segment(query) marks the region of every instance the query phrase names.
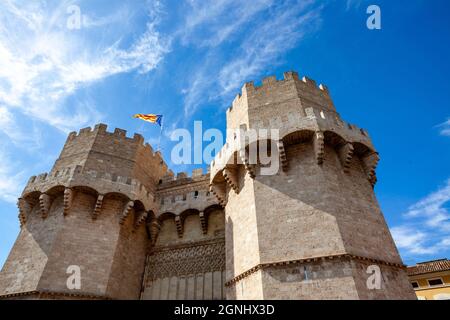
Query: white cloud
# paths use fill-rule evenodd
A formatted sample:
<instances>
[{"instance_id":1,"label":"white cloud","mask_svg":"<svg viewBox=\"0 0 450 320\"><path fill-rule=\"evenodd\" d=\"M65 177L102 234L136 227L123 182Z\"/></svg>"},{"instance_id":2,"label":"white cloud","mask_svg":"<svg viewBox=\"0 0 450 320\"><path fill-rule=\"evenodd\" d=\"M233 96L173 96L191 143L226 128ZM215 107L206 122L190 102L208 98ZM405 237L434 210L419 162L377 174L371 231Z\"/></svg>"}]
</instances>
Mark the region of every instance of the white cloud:
<instances>
[{"instance_id":1,"label":"white cloud","mask_svg":"<svg viewBox=\"0 0 450 320\"><path fill-rule=\"evenodd\" d=\"M448 179L445 186L444 186L437 191L432 193L409 208L409 210L405 213L405 217L410 218L417 218L424 219L425 224L430 227L450 233L450 216L449 209L445 206L450 200L450 179Z\"/></svg>"},{"instance_id":2,"label":"white cloud","mask_svg":"<svg viewBox=\"0 0 450 320\"><path fill-rule=\"evenodd\" d=\"M312 2L308 1L301 2L294 6L280 6L274 13L272 18L267 21L263 21L261 25L255 28L254 32L248 35L241 46L241 54L221 69L219 76L219 80L224 94L234 90L245 80L262 72L267 66L280 63L279 59L281 55L294 47L304 37L306 33L314 30L320 20L319 9L313 9L305 11Z\"/></svg>"},{"instance_id":3,"label":"white cloud","mask_svg":"<svg viewBox=\"0 0 450 320\"><path fill-rule=\"evenodd\" d=\"M443 187L427 196L411 206L403 216L406 221L402 224L391 229L394 238L399 248L406 256L425 255L439 254L441 252L449 249L450 239L450 214L448 206L450 199L450 178Z\"/></svg>"},{"instance_id":4,"label":"white cloud","mask_svg":"<svg viewBox=\"0 0 450 320\"><path fill-rule=\"evenodd\" d=\"M364 0L347 0L346 5L346 10L349 10L353 8L359 9Z\"/></svg>"},{"instance_id":5,"label":"white cloud","mask_svg":"<svg viewBox=\"0 0 450 320\"><path fill-rule=\"evenodd\" d=\"M7 202L11 203L15 203L20 193L26 178L24 170L20 170L19 166L15 165L10 155L0 148L0 157L2 160L0 163L0 199Z\"/></svg>"},{"instance_id":6,"label":"white cloud","mask_svg":"<svg viewBox=\"0 0 450 320\"><path fill-rule=\"evenodd\" d=\"M203 39L201 43L209 48L201 64L194 72L188 88L184 88L185 96L185 116L191 116L197 109L201 103L223 99L229 101L231 94L242 86L243 82L261 75L267 68L281 63L283 55L298 44L305 35L315 30L321 21L320 15L322 6L311 0L303 1L290 0L281 2L267 1L259 1L248 3L249 8L242 8L241 2L229 0L224 0L217 2L203 2L192 11L187 19L187 25L183 27L185 40L195 41L198 34L191 35L187 32L201 28ZM231 49L230 57L225 58L221 56L221 49L215 47L225 42L231 42ZM221 19L217 19L218 16L225 16L225 22ZM226 19L229 15L234 18ZM212 7L210 11L204 9ZM225 59L225 63L219 59Z\"/></svg>"},{"instance_id":7,"label":"white cloud","mask_svg":"<svg viewBox=\"0 0 450 320\"><path fill-rule=\"evenodd\" d=\"M19 2L8 1L0 3L0 73L0 103L10 111L14 109L22 113L22 116L38 120L65 132L99 120L102 114L95 108L86 108L82 104L78 107L67 108L64 103L66 98L74 94L78 89L116 74L137 70L142 73L147 73L156 67L168 50L156 29L155 20L149 21L145 31L132 43L123 49L120 40L122 34L117 34L108 41L98 42L98 38L91 37L86 27L96 27L108 24L116 24L116 28L120 29L121 15L115 14L103 18L90 18L86 14L85 23L80 30L69 30L66 26L66 8L71 2L65 2L55 7L47 2ZM11 124L15 119L8 120Z\"/></svg>"},{"instance_id":8,"label":"white cloud","mask_svg":"<svg viewBox=\"0 0 450 320\"><path fill-rule=\"evenodd\" d=\"M439 253L440 251L448 249L448 245L450 242L450 237L446 237L438 240L434 239L433 238L431 233L422 231L416 226L399 226L391 229L392 234L398 247L401 249L405 250L408 256L413 255L430 255Z\"/></svg>"},{"instance_id":9,"label":"white cloud","mask_svg":"<svg viewBox=\"0 0 450 320\"><path fill-rule=\"evenodd\" d=\"M224 41L237 34L241 27L249 22L258 14L267 9L276 2L273 0L242 1L234 0L196 1L189 0L188 3L190 8L185 17L185 22L178 32L180 34L182 43L186 44L192 42L200 46L205 46L212 47L220 45ZM242 37L242 34L237 35Z\"/></svg>"},{"instance_id":10,"label":"white cloud","mask_svg":"<svg viewBox=\"0 0 450 320\"><path fill-rule=\"evenodd\" d=\"M440 128L440 133L443 137L444 136L450 137L450 118L443 123L439 125L438 124L438 128Z\"/></svg>"},{"instance_id":11,"label":"white cloud","mask_svg":"<svg viewBox=\"0 0 450 320\"><path fill-rule=\"evenodd\" d=\"M48 1L2 0L0 4L0 155L2 159L0 163L0 200L15 202L22 188L30 166L23 154L33 154L33 162L47 163L48 150L43 151L41 133L52 127L65 133L97 122L103 117L102 112L94 101L78 95L79 90L117 74L132 72L147 73L156 68L168 51L169 43L159 33L157 29L159 20L159 2L155 1L144 2L128 7L120 3L118 8L109 3L110 12L101 17L88 11L95 6L85 1ZM81 29L72 30L67 27L68 7L74 4L80 6L82 17ZM147 24L137 26L128 21L136 14L147 20ZM8 154L4 151L13 149L17 152Z\"/></svg>"}]
</instances>

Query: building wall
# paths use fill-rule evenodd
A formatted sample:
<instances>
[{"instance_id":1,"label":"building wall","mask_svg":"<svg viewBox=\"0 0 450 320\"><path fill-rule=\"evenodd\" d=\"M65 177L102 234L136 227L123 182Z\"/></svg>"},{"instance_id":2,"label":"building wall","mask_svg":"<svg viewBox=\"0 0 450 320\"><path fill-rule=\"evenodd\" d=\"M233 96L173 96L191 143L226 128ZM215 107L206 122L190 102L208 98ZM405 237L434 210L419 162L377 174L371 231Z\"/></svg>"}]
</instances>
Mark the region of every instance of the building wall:
<instances>
[{"instance_id":1,"label":"building wall","mask_svg":"<svg viewBox=\"0 0 450 320\"><path fill-rule=\"evenodd\" d=\"M376 179L375 171L378 156L366 131L344 122L336 112L327 88L307 78L299 79L296 73L285 73L282 81L272 77L264 78L260 87L250 83L244 85L241 95L236 98L227 114L227 128L260 129L279 129L278 134L268 138L272 147L272 164L281 164L276 175L262 175L263 165L257 162L253 168L244 162L236 163L232 158L242 156L243 149L236 145L230 137L211 165L211 183L219 200L226 206L227 292L229 298L288 299L388 299L392 298L411 299L415 297L410 287L398 252L377 202L373 189ZM369 276L361 266L360 261L369 260L382 268L386 286L375 293L368 289L366 281ZM309 268L310 260L314 261L315 274L320 274L317 279L305 282L301 275L302 268ZM337 256L344 260L339 262L327 260ZM267 138L259 137L259 146Z\"/></svg>"},{"instance_id":2,"label":"building wall","mask_svg":"<svg viewBox=\"0 0 450 320\"><path fill-rule=\"evenodd\" d=\"M185 217L183 223L183 235L179 236L173 215L166 215L161 221L161 228L156 242L150 253L146 270L146 276L143 299L157 300L162 299L224 299L225 265L224 213L221 209L208 212L207 221L207 231L204 235L198 214L192 214Z\"/></svg>"},{"instance_id":3,"label":"building wall","mask_svg":"<svg viewBox=\"0 0 450 320\"><path fill-rule=\"evenodd\" d=\"M259 254L263 263L269 262L298 259L304 257L326 256L345 252L395 263L402 262L380 210L371 185L367 179L358 157L354 157L348 173L344 172L335 150L329 145L325 146L324 160L321 166L317 165L312 143L308 142L289 146L286 150L289 166L286 171L272 176L257 176L254 182L256 209L258 213ZM245 196L239 194L240 199Z\"/></svg>"},{"instance_id":4,"label":"building wall","mask_svg":"<svg viewBox=\"0 0 450 320\"><path fill-rule=\"evenodd\" d=\"M415 293L419 300L450 300L450 271L441 272L431 273L413 276L410 276L410 282L416 281L419 285L419 288L415 288ZM436 278L441 278L443 282L443 285L437 286L430 286L427 279L434 279Z\"/></svg>"},{"instance_id":5,"label":"building wall","mask_svg":"<svg viewBox=\"0 0 450 320\"><path fill-rule=\"evenodd\" d=\"M109 133L103 124L71 133L51 172L30 179L19 201L21 232L0 275L0 296L36 299L106 299L374 299L415 298L400 258L377 202L373 189L376 179L375 170L378 157L366 131L344 122L336 112L327 88L307 78L299 79L296 73L287 72L282 81L270 76L258 87L251 83L246 84L227 112L227 129L271 128L279 129L280 137L271 137L271 144L277 146L277 160L282 166L275 176L261 175L262 165L234 164L224 160L240 155L229 140L211 165L210 174L195 170L191 176L181 172L175 178L162 159L138 134L130 138L121 128ZM67 288L67 267L71 265L80 265L82 289L73 291ZM382 288L375 290L367 288L367 267L378 265L382 272Z\"/></svg>"},{"instance_id":6,"label":"building wall","mask_svg":"<svg viewBox=\"0 0 450 320\"><path fill-rule=\"evenodd\" d=\"M93 220L91 214L97 199L95 195L78 191L75 196L73 206L68 215L63 216L63 194L56 194L49 211L48 217L44 219L39 215L38 204L34 208L17 241L0 276L2 286L0 290L1 294L11 294L20 292L35 291L96 296L110 298L139 299L144 268L147 237L144 224L137 229L134 228L134 213L127 219L124 225L119 224L125 201L124 199L107 196L97 219ZM81 288L74 290L67 288L67 281L70 275L66 272L70 266L78 266L81 270ZM23 269L23 273L17 269Z\"/></svg>"},{"instance_id":7,"label":"building wall","mask_svg":"<svg viewBox=\"0 0 450 320\"><path fill-rule=\"evenodd\" d=\"M58 198L51 209L47 221L43 221L39 212L39 205L35 204L28 219L27 224L22 227L15 243L0 273L0 293L1 295L32 291L37 290L40 280L43 274L51 253L52 246L62 226L62 215L60 213L61 208L60 204L62 199Z\"/></svg>"},{"instance_id":8,"label":"building wall","mask_svg":"<svg viewBox=\"0 0 450 320\"><path fill-rule=\"evenodd\" d=\"M240 178L240 184L245 186L237 196L234 192L229 193L228 203L225 209L226 231L226 250L227 272L227 280L231 279L236 275L240 274L261 263L260 256L258 232L254 187L252 179L241 171Z\"/></svg>"}]
</instances>

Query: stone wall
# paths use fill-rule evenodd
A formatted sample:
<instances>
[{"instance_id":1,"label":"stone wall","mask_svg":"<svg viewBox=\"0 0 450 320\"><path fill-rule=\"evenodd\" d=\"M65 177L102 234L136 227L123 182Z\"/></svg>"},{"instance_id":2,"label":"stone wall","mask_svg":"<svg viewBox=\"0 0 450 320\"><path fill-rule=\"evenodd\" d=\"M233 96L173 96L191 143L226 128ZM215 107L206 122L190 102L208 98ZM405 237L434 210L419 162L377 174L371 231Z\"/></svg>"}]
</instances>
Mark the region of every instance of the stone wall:
<instances>
[{"instance_id":1,"label":"stone wall","mask_svg":"<svg viewBox=\"0 0 450 320\"><path fill-rule=\"evenodd\" d=\"M144 270L147 236L144 225L136 226L136 214L132 209L127 219L121 224L123 209L128 200L124 197L111 195L104 198L97 217L93 219L92 212L97 202L97 195L87 192L77 191L69 212L64 216L64 198L62 193L53 194L50 208L46 218L42 217L39 204L35 205L22 228L18 239L0 275L0 294L4 295L30 291L47 292L68 296L72 295L95 296L106 298L138 299ZM81 268L81 288L73 290L67 287L68 267L74 265Z\"/></svg>"},{"instance_id":2,"label":"stone wall","mask_svg":"<svg viewBox=\"0 0 450 320\"><path fill-rule=\"evenodd\" d=\"M296 73L285 73L283 81L272 77L264 78L260 87L248 82L243 88L241 95L237 96L227 114L227 127L249 129L279 129L279 136L259 137L258 144L261 149L263 139L272 146L272 164L279 164L276 174L268 175L261 174L264 166L260 163L247 163L249 143L239 146L230 137L211 165L210 183L218 201L225 206L226 217L227 275L227 297L231 299L322 299L365 299L412 298L412 289L407 286L402 262L377 202L373 189L376 182L376 168L379 158L366 131L344 122L336 111L327 88L307 78L300 79ZM365 284L369 275L361 271L359 260L368 261L383 267L386 284L383 292L372 293ZM302 281L301 267L306 267L311 260L315 263L313 275L319 277L311 283ZM337 256L342 258L339 262L327 260ZM246 118L241 113L249 113Z\"/></svg>"},{"instance_id":3,"label":"stone wall","mask_svg":"<svg viewBox=\"0 0 450 320\"><path fill-rule=\"evenodd\" d=\"M272 77L264 78L261 86L246 83L227 113L227 129L279 129L279 136L264 138L273 148L274 162L280 165L275 175L261 175L264 165L249 163L245 148L239 150L231 135L205 174L199 169L174 176L162 159L138 134L128 138L120 128L111 132L102 124L70 134L60 155L50 173L31 177L18 202L21 232L0 274L0 297L23 299L343 299L411 299L415 297L373 191L376 181L376 168L379 158L366 131L343 121L336 111L327 88L307 78L300 79L295 72L286 72L282 81ZM70 290L67 286L67 268L71 265L81 266L81 290ZM367 267L375 265L381 269L382 286L378 291L367 288Z\"/></svg>"},{"instance_id":4,"label":"stone wall","mask_svg":"<svg viewBox=\"0 0 450 320\"><path fill-rule=\"evenodd\" d=\"M224 299L225 267L225 256L224 213L213 197L208 191L208 176L194 175L193 179L189 179L186 175L181 174L176 180L165 181L158 189L158 198L161 204L157 219L160 226L159 233L147 259L144 290L142 298L155 300L162 299Z\"/></svg>"}]
</instances>

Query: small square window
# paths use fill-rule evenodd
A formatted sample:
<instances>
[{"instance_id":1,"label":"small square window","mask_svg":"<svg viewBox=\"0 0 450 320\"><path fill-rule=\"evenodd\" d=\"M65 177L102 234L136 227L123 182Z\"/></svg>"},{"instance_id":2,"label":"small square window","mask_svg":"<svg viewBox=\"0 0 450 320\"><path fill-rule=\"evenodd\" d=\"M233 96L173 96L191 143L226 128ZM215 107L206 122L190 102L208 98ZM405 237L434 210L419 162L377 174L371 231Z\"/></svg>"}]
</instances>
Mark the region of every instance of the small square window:
<instances>
[{"instance_id":1,"label":"small square window","mask_svg":"<svg viewBox=\"0 0 450 320\"><path fill-rule=\"evenodd\" d=\"M419 286L418 282L414 281L412 282L411 283L413 288L419 288Z\"/></svg>"},{"instance_id":2,"label":"small square window","mask_svg":"<svg viewBox=\"0 0 450 320\"><path fill-rule=\"evenodd\" d=\"M428 282L429 286L436 286L443 285L443 282L441 278L438 278L434 279L429 279Z\"/></svg>"}]
</instances>

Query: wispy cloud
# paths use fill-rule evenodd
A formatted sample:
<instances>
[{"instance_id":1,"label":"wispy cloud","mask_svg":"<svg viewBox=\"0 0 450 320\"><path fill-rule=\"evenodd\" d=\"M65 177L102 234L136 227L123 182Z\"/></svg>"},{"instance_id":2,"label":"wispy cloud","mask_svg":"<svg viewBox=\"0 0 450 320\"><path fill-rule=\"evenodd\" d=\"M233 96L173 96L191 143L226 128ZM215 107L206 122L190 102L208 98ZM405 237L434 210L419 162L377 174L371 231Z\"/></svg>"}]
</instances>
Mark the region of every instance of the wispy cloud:
<instances>
[{"instance_id":1,"label":"wispy cloud","mask_svg":"<svg viewBox=\"0 0 450 320\"><path fill-rule=\"evenodd\" d=\"M142 2L134 6L129 6L116 2L109 3L110 13L104 11L103 16L93 13L95 7L89 1L37 1L5 0L0 2L0 153L2 159L0 166L0 199L13 202L24 182L26 162L20 154L33 153L33 162L44 161L48 151L41 140L41 133L52 128L64 133L98 122L104 117L101 106L97 106L93 100L83 99L82 95L77 95L81 90L115 75L132 72L143 74L148 73L155 69L169 51L169 40L160 35L158 30L160 3L156 1ZM81 24L79 29L68 28L67 20L74 13L67 9L74 5L79 7L81 15ZM138 15L141 22L138 27L128 25L133 15ZM5 150L18 150L20 155L6 154Z\"/></svg>"},{"instance_id":2,"label":"wispy cloud","mask_svg":"<svg viewBox=\"0 0 450 320\"><path fill-rule=\"evenodd\" d=\"M356 8L356 9L360 8L363 2L367 0L346 0L346 10L351 10L349 9Z\"/></svg>"},{"instance_id":3,"label":"wispy cloud","mask_svg":"<svg viewBox=\"0 0 450 320\"><path fill-rule=\"evenodd\" d=\"M309 32L314 31L320 21L320 8L310 7L313 1L302 1L292 5L289 3L275 7L271 19L265 21L250 34L246 38L242 45L236 58L222 68L219 74L219 81L224 94L236 89L243 81L262 72L268 65L279 64L279 60L280 56L297 45L300 40Z\"/></svg>"},{"instance_id":4,"label":"wispy cloud","mask_svg":"<svg viewBox=\"0 0 450 320\"><path fill-rule=\"evenodd\" d=\"M409 207L406 213L403 213L404 223L391 229L394 238L402 253L408 257L420 255L427 255L436 254L443 251L448 252L450 245L450 212L448 207L450 200L450 179L448 179L444 186Z\"/></svg>"},{"instance_id":5,"label":"wispy cloud","mask_svg":"<svg viewBox=\"0 0 450 320\"><path fill-rule=\"evenodd\" d=\"M185 116L192 116L201 104L213 101L228 101L233 93L247 80L260 75L267 70L268 66L275 66L281 63L283 55L296 46L306 34L313 32L320 25L322 5L313 0L301 1L290 0L282 1L274 1L262 0L244 4L244 9L242 2L234 0L223 0L216 2L203 1L201 6L193 6L193 10L189 13L186 24L183 28L183 41L195 41L198 34L191 35L190 31L201 28L203 30L201 44L207 47L205 57L200 65L194 71L189 87L185 89ZM223 57L221 47L224 43L231 47L229 56ZM225 21L217 19L218 16L225 17Z\"/></svg>"},{"instance_id":6,"label":"wispy cloud","mask_svg":"<svg viewBox=\"0 0 450 320\"><path fill-rule=\"evenodd\" d=\"M450 137L450 118L444 122L438 125L437 127L439 128L440 132L441 135L444 136Z\"/></svg>"},{"instance_id":7,"label":"wispy cloud","mask_svg":"<svg viewBox=\"0 0 450 320\"><path fill-rule=\"evenodd\" d=\"M7 202L11 203L15 203L20 193L26 178L25 172L16 164L14 162L10 155L4 149L0 147L0 157L2 160L0 163L0 199Z\"/></svg>"},{"instance_id":8,"label":"wispy cloud","mask_svg":"<svg viewBox=\"0 0 450 320\"><path fill-rule=\"evenodd\" d=\"M92 38L84 28L120 22L120 17L116 15L108 16L104 18L91 18L87 15L83 15L85 23L80 30L69 30L66 23L68 2L53 7L47 2L17 2L7 1L0 4L0 17L1 21L0 32L0 103L10 110L15 109L21 112L23 116L38 120L63 131L67 131L98 120L101 115L98 110L84 107L67 109L64 104L65 99L75 93L78 89L116 74L137 70L142 73L147 73L156 67L168 50L156 29L156 20L149 21L144 32L136 38L136 41L127 46L122 46L120 33L101 44ZM10 30L14 30L13 37Z\"/></svg>"},{"instance_id":9,"label":"wispy cloud","mask_svg":"<svg viewBox=\"0 0 450 320\"><path fill-rule=\"evenodd\" d=\"M238 31L256 16L263 11L269 8L274 4L274 0L243 1L229 0L203 1L198 1L188 0L189 10L182 28L178 29L178 33L181 37L181 43L186 44L193 43L198 46L215 47L235 36L242 36Z\"/></svg>"},{"instance_id":10,"label":"wispy cloud","mask_svg":"<svg viewBox=\"0 0 450 320\"><path fill-rule=\"evenodd\" d=\"M22 123L15 121L13 113L6 107L0 104L0 135L1 133L0 139L9 139L13 144L21 146L28 149L28 150L32 150L40 146L40 130L31 122L27 124ZM0 144L0 145L4 145L5 143Z\"/></svg>"}]
</instances>

